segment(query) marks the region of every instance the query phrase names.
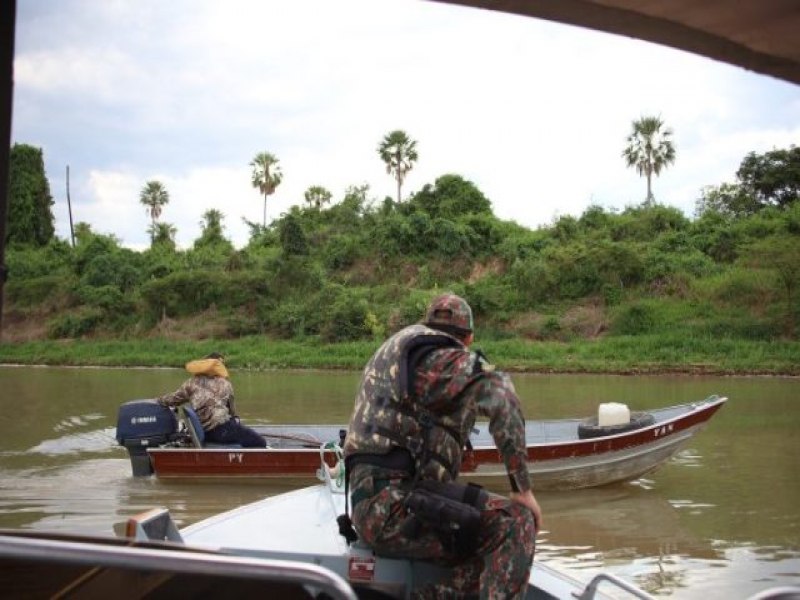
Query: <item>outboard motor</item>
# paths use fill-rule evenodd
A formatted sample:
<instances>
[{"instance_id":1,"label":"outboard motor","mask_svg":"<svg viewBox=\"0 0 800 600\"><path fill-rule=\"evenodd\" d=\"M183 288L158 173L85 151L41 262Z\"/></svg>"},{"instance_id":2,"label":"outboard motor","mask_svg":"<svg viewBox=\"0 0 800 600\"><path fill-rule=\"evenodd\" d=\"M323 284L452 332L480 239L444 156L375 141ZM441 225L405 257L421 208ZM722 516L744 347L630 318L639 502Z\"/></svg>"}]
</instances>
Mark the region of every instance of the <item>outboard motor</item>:
<instances>
[{"instance_id":1,"label":"outboard motor","mask_svg":"<svg viewBox=\"0 0 800 600\"><path fill-rule=\"evenodd\" d=\"M154 400L134 400L119 406L116 434L117 442L128 450L134 476L147 476L152 474L153 470L147 451L147 447L155 447L175 439L178 428L177 418L172 410L159 404Z\"/></svg>"}]
</instances>

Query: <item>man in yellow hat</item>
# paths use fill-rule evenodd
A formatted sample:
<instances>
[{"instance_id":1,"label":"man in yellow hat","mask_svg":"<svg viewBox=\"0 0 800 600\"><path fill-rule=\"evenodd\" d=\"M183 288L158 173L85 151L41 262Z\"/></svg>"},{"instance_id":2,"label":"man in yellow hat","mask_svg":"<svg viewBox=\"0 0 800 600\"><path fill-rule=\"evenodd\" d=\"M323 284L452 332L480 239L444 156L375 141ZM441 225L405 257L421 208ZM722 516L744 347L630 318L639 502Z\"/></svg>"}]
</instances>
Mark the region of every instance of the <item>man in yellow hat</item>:
<instances>
[{"instance_id":1,"label":"man in yellow hat","mask_svg":"<svg viewBox=\"0 0 800 600\"><path fill-rule=\"evenodd\" d=\"M235 410L233 387L229 380L229 375L224 363L224 357L215 351L204 358L187 363L186 369L193 376L182 384L175 392L161 396L157 400L162 406L173 407L189 402L201 421L207 441L220 444L238 444L244 447L266 447L266 440L254 430L241 424Z\"/></svg>"}]
</instances>

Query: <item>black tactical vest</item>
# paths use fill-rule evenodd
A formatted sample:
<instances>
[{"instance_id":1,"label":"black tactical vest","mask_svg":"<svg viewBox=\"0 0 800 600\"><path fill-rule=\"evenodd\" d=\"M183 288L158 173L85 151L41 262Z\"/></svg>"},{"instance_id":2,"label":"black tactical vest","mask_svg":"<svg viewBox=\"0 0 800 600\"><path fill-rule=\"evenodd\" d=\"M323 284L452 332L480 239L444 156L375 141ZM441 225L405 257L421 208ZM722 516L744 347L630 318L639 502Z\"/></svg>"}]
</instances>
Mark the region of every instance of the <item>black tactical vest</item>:
<instances>
[{"instance_id":1,"label":"black tactical vest","mask_svg":"<svg viewBox=\"0 0 800 600\"><path fill-rule=\"evenodd\" d=\"M344 447L346 457L357 455L384 455L396 447L408 449L427 479L450 480L457 476L463 447L462 432L471 427L474 416L462 406L457 397L463 389L453 389L453 398L436 401L436 413L429 410L414 396L413 377L415 368L428 352L443 348L461 348L470 357L462 362L468 371L460 379L467 383L472 380L475 358L458 338L417 323L404 329L387 340L376 352L365 367Z\"/></svg>"}]
</instances>

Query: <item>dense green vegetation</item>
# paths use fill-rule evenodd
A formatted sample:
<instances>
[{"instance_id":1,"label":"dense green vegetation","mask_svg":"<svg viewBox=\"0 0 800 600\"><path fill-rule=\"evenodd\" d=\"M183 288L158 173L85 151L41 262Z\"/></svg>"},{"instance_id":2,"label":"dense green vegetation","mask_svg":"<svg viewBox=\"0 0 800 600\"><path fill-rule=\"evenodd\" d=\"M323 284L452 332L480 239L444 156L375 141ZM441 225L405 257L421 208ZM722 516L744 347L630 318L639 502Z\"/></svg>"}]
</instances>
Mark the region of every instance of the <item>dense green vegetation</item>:
<instances>
[{"instance_id":1,"label":"dense green vegetation","mask_svg":"<svg viewBox=\"0 0 800 600\"><path fill-rule=\"evenodd\" d=\"M7 240L23 245L44 245L54 236L54 219L51 208L54 203L50 191L49 183L45 175L42 150L31 146L16 144L11 151L9 159L9 201L7 236Z\"/></svg>"},{"instance_id":2,"label":"dense green vegetation","mask_svg":"<svg viewBox=\"0 0 800 600\"><path fill-rule=\"evenodd\" d=\"M443 175L402 201L370 199L367 187L352 187L337 203L321 185L306 194L306 207L296 206L267 226L252 223L249 244L237 250L224 235L223 214L213 209L203 215L203 231L190 249L176 249L167 224L152 223L152 246L142 253L121 247L113 236L95 233L84 223L76 226L76 247L53 237L17 236L13 219L10 223L4 335L8 341L0 351L1 361L89 364L179 364L207 348L223 348L236 356L237 367L359 367L383 336L419 319L429 298L447 289L465 296L474 308L478 341L505 368L589 371L671 370L729 372L798 373L800 353L796 327L800 304L800 148L745 157L736 181L705 190L694 219L652 200L618 211L590 205L579 217L565 216L535 231L495 217L490 201L474 184L455 174ZM68 345L50 340L77 339Z\"/></svg>"}]
</instances>

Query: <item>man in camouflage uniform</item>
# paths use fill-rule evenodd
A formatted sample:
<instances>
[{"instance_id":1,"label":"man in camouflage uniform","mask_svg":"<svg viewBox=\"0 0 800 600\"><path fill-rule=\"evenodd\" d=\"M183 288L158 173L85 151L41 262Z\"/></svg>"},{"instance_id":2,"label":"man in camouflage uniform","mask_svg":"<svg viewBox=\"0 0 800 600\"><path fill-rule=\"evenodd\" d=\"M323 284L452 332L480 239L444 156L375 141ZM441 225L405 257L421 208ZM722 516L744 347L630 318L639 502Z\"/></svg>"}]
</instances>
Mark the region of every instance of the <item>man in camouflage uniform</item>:
<instances>
[{"instance_id":1,"label":"man in camouflage uniform","mask_svg":"<svg viewBox=\"0 0 800 600\"><path fill-rule=\"evenodd\" d=\"M424 322L405 328L388 339L371 358L365 369L345 443L352 503L352 523L361 538L379 555L429 560L454 567L452 581L415 590L417 598L516 598L524 596L535 549L535 533L541 525L541 511L531 489L527 467L524 419L511 379L491 367L480 354L468 350L473 338L472 312L467 302L454 294L445 294L435 299L428 308ZM464 448L477 416L487 416L494 441L502 456L513 489L509 499L492 493L479 507L478 537L467 548L459 547L460 540L431 523L413 524L414 514L409 499L411 492L428 482L452 482L457 478Z\"/></svg>"},{"instance_id":2,"label":"man in camouflage uniform","mask_svg":"<svg viewBox=\"0 0 800 600\"><path fill-rule=\"evenodd\" d=\"M174 407L189 402L197 414L208 441L221 444L239 444L244 447L267 447L265 438L252 429L241 424L235 410L233 387L229 380L223 357L218 353L213 353L200 360L187 363L186 369L194 375L182 384L175 392L158 397L157 402L163 406Z\"/></svg>"}]
</instances>

